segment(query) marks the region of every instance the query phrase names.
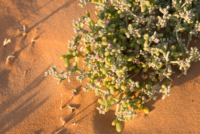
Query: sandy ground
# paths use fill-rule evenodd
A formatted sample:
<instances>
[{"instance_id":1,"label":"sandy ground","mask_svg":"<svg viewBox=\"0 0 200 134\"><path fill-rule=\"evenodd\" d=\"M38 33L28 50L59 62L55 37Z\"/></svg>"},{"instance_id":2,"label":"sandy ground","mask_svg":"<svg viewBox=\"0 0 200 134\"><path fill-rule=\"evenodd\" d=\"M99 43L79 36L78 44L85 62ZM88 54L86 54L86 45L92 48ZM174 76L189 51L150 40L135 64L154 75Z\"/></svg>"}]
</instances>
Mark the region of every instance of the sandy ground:
<instances>
[{"instance_id":1,"label":"sandy ground","mask_svg":"<svg viewBox=\"0 0 200 134\"><path fill-rule=\"evenodd\" d=\"M111 122L115 119L114 110L109 111L106 115L99 115L95 107L98 105L96 101L98 97L95 97L93 92L86 93L82 90L83 84L71 78L71 83L64 81L60 86L51 76L44 78L44 72L51 66L57 65L59 70L64 69L63 62L59 60L60 55L67 53L67 42L74 35L72 23L72 19L76 19L85 14L85 9L93 13L95 10L92 4L84 8L80 8L78 4L78 0L0 0L0 42L3 42L5 38L9 38L13 41L5 47L0 46L0 134L55 134L62 126L60 119L61 116L66 122L64 130L59 133L66 134L99 134L116 133L115 127L111 127ZM173 76L174 81L171 96L163 100L158 96L158 101L150 101L146 104L151 110L150 115L146 116L141 112L136 118L130 122L123 123L122 134L148 134L164 134L187 133L196 134L200 133L200 62L192 63L192 67L188 70L188 75L180 78ZM25 38L20 34L20 30L24 25L26 26L28 34ZM71 89L78 89L78 94L74 99L70 99ZM67 106L69 104L78 108L75 112L71 114ZM10 60L9 64L6 64L6 59L10 54L16 57ZM60 111L61 92L63 95L63 102L64 108ZM195 39L191 44L199 48L199 43ZM31 38L36 38L35 44L31 44ZM76 122L75 126L70 124ZM94 18L94 13L90 15Z\"/></svg>"}]
</instances>

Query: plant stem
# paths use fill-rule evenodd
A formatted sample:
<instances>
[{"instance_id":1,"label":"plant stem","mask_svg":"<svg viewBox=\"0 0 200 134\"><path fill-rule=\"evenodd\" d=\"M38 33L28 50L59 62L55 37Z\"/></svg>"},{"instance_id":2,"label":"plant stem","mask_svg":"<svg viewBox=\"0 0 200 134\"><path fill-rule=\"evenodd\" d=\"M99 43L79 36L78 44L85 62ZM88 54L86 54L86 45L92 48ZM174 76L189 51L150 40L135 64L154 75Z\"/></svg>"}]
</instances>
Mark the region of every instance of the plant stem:
<instances>
[{"instance_id":1,"label":"plant stem","mask_svg":"<svg viewBox=\"0 0 200 134\"><path fill-rule=\"evenodd\" d=\"M97 89L106 94L107 92L106 91L99 88Z\"/></svg>"},{"instance_id":2,"label":"plant stem","mask_svg":"<svg viewBox=\"0 0 200 134\"><path fill-rule=\"evenodd\" d=\"M125 14L126 27L127 29L128 27L128 21L127 14L127 10Z\"/></svg>"},{"instance_id":3,"label":"plant stem","mask_svg":"<svg viewBox=\"0 0 200 134\"><path fill-rule=\"evenodd\" d=\"M105 4L94 2L89 2L91 3L100 5L104 5Z\"/></svg>"},{"instance_id":4,"label":"plant stem","mask_svg":"<svg viewBox=\"0 0 200 134\"><path fill-rule=\"evenodd\" d=\"M134 77L140 72L141 68L140 68L138 72L134 75L131 77L129 78L133 78Z\"/></svg>"},{"instance_id":5,"label":"plant stem","mask_svg":"<svg viewBox=\"0 0 200 134\"><path fill-rule=\"evenodd\" d=\"M123 94L120 94L120 96L118 102L117 102L114 104L109 107L111 107L115 105L120 103L122 101L120 100L124 100L126 98L122 99L123 96Z\"/></svg>"},{"instance_id":6,"label":"plant stem","mask_svg":"<svg viewBox=\"0 0 200 134\"><path fill-rule=\"evenodd\" d=\"M178 36L178 30L176 30L176 35L178 43L181 48L182 52L184 53L183 49L181 45L182 44Z\"/></svg>"},{"instance_id":7,"label":"plant stem","mask_svg":"<svg viewBox=\"0 0 200 134\"><path fill-rule=\"evenodd\" d=\"M176 61L170 61L170 63L174 64L178 64L180 62Z\"/></svg>"},{"instance_id":8,"label":"plant stem","mask_svg":"<svg viewBox=\"0 0 200 134\"><path fill-rule=\"evenodd\" d=\"M128 12L136 18L137 18L137 15L136 15L129 10L127 10Z\"/></svg>"},{"instance_id":9,"label":"plant stem","mask_svg":"<svg viewBox=\"0 0 200 134\"><path fill-rule=\"evenodd\" d=\"M190 33L188 36L187 49L188 49L190 41L190 39L192 36Z\"/></svg>"},{"instance_id":10,"label":"plant stem","mask_svg":"<svg viewBox=\"0 0 200 134\"><path fill-rule=\"evenodd\" d=\"M186 5L186 1L181 7L182 8Z\"/></svg>"}]
</instances>

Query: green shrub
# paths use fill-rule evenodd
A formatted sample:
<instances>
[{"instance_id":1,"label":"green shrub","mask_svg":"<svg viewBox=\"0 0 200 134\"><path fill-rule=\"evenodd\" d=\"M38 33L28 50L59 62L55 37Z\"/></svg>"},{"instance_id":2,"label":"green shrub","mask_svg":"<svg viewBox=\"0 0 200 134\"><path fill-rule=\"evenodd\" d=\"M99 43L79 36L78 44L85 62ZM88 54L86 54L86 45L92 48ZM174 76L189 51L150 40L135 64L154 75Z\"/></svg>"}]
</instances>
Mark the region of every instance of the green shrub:
<instances>
[{"instance_id":1,"label":"green shrub","mask_svg":"<svg viewBox=\"0 0 200 134\"><path fill-rule=\"evenodd\" d=\"M96 22L90 17L90 13L86 11L87 17L83 16L77 20L73 20L74 29L77 36L73 36L72 41L69 41L68 47L70 48L67 55L60 56L60 59L65 61L64 64L67 71L57 72L56 67L52 67L49 71L46 72L46 75L52 74L60 83L67 78L69 82L69 77L74 76L81 81L86 78L88 79L87 86L82 89L85 91L89 91L93 90L97 96L102 96L98 99L99 107L97 107L100 114L104 114L113 106L117 105L115 114L117 119L113 121L112 125L116 125L117 130L119 133L122 129L120 121L129 121L137 115L136 112L140 112L144 111L145 114L149 114L149 109L143 105L148 99L156 99L156 93L162 93L164 99L165 97L170 95L170 84L172 72L172 66L176 66L181 70L182 74L186 75L192 61L197 61L200 59L200 55L196 47L188 48L193 36L199 38L200 26L200 14L199 5L197 0L138 0L110 0L109 2L106 0L81 0L80 6L85 6L89 2L96 3L97 15L98 18ZM85 62L84 68L88 67L87 71L79 67L79 57ZM143 78L142 82L133 78L137 75ZM75 58L72 68L70 67L71 59ZM181 37L186 34L188 37L187 41ZM80 48L80 44L85 46ZM88 28L84 29L85 24Z\"/></svg>"}]
</instances>

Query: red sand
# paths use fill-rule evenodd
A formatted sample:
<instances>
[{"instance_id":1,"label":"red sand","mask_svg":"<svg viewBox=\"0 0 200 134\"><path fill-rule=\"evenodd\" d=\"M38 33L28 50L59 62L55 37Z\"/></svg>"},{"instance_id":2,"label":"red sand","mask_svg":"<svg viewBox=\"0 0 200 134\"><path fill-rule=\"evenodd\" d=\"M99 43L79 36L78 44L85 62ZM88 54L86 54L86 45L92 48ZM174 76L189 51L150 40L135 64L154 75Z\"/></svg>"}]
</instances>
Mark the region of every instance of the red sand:
<instances>
[{"instance_id":1,"label":"red sand","mask_svg":"<svg viewBox=\"0 0 200 134\"><path fill-rule=\"evenodd\" d=\"M78 0L1 0L0 7L0 42L3 42L5 38L11 38L12 42L4 47L0 46L0 134L54 134L63 126L60 120L60 116L66 121L65 128L61 133L66 134L91 134L95 133L98 134L117 133L114 127L111 126L111 122L115 119L114 109L101 116L95 108L98 105L96 101L98 97L95 97L93 92L86 93L82 91L83 84L73 78L69 84L66 80L59 86L56 80L51 77L44 77L44 73L51 66L57 65L59 70L64 70L63 61L59 60L60 55L66 54L68 41L74 35L72 23L72 20L80 17L85 14L85 10L92 12L90 16L94 17L95 6L91 4L84 8L80 8ZM174 81L170 97L166 97L163 101L159 95L157 101L150 101L145 105L149 106L151 111L149 117L140 112L136 118L129 122L123 123L122 134L131 134L152 133L150 134L171 133L200 133L200 72L200 62L192 64L187 76L183 76L179 79L174 75L173 77ZM21 35L19 30L24 26L26 26L28 34L26 38ZM70 98L71 90L78 88L78 95L73 99ZM78 109L71 115L67 105L70 104ZM6 57L12 54L17 58L11 60L7 66L6 61ZM61 92L63 95L65 107L60 111ZM199 43L195 40L191 44L199 48ZM31 44L31 38L37 38L34 44ZM75 126L70 124L77 121Z\"/></svg>"}]
</instances>

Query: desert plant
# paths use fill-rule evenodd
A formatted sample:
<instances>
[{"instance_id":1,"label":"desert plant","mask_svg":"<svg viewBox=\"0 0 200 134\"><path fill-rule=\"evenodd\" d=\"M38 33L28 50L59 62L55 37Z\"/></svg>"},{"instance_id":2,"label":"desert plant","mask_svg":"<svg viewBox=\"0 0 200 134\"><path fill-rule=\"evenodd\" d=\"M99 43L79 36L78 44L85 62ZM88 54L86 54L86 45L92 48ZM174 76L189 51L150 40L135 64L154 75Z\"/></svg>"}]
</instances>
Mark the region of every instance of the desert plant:
<instances>
[{"instance_id":1,"label":"desert plant","mask_svg":"<svg viewBox=\"0 0 200 134\"><path fill-rule=\"evenodd\" d=\"M63 60L67 71L57 72L56 66L47 71L45 75L53 75L60 83L67 78L70 83L70 77L74 76L82 82L86 77L89 83L82 89L87 92L93 90L97 96L102 96L98 99L99 107L97 107L100 114L105 114L111 107L116 105L116 118L112 123L119 133L122 129L120 121L129 121L137 115L137 112L143 111L149 115L149 109L144 104L148 99L152 99L156 100L156 93L162 93L163 99L170 94L170 88L171 76L173 72L172 66L178 67L181 71L180 77L182 74L186 75L192 61L199 61L200 55L196 47L189 47L190 42L194 36L199 38L200 26L200 14L199 5L197 0L122 0L94 0L80 0L80 5L83 7L89 2L95 3L98 11L96 14L98 18L96 22L90 17L90 13L86 11L87 16L83 16L77 20L73 20L74 30L77 36L73 36L72 41L69 41L68 47L70 48L67 55L63 55L59 58ZM85 62L84 69L78 66L80 57ZM141 76L142 80L136 80L135 75ZM75 57L72 67L69 65ZM183 35L187 35L187 39L183 39ZM86 24L86 28L83 27Z\"/></svg>"}]
</instances>

